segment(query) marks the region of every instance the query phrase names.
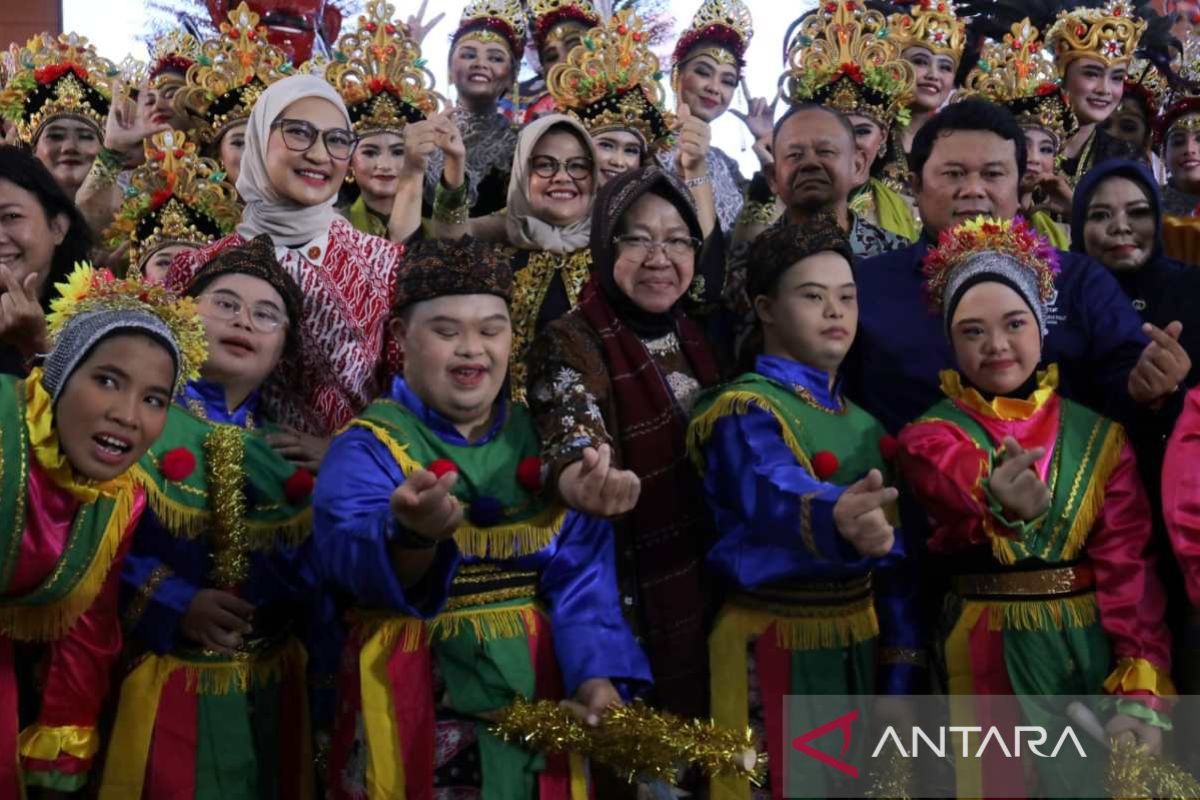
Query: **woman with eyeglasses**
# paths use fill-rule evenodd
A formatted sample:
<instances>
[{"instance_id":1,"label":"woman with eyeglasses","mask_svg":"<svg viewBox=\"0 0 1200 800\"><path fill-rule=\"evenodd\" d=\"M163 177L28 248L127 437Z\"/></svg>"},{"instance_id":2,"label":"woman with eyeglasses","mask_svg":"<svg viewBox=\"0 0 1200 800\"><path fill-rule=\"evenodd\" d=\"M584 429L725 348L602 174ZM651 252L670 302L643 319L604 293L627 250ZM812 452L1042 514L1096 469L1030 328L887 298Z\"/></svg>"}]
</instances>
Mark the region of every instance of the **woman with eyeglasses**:
<instances>
[{"instance_id":1,"label":"woman with eyeglasses","mask_svg":"<svg viewBox=\"0 0 1200 800\"><path fill-rule=\"evenodd\" d=\"M235 232L204 248L178 256L167 275L168 286L183 289L199 268L223 251L265 234L271 238L280 264L300 286L305 300L298 328L300 346L297 359L287 359L264 385L263 412L282 428L288 444L280 451L298 463L319 462L330 435L379 395L383 379L399 367L399 351L385 331L395 279L403 255L402 241L420 226L420 174L399 192L387 224L390 241L358 231L335 211L336 195L346 176L357 142L345 105L335 89L318 77L300 74L280 80L263 91L250 116L237 189L246 205Z\"/></svg>"},{"instance_id":2,"label":"woman with eyeglasses","mask_svg":"<svg viewBox=\"0 0 1200 800\"><path fill-rule=\"evenodd\" d=\"M697 475L686 457L685 436L690 409L702 389L716 384L721 376L713 351L699 326L684 313L682 302L694 275L702 230L694 204L682 180L658 166L648 166L616 176L600 191L591 225L592 278L574 310L546 327L529 350L529 403L538 425L549 480L569 506L601 516L627 515L616 521L618 577L627 614L645 645L655 679L656 702L669 710L688 715L707 713L705 618L706 596L701 585L700 566L705 547L705 521ZM607 485L620 486L609 466L634 473L640 483L640 499L607 495Z\"/></svg>"}]
</instances>

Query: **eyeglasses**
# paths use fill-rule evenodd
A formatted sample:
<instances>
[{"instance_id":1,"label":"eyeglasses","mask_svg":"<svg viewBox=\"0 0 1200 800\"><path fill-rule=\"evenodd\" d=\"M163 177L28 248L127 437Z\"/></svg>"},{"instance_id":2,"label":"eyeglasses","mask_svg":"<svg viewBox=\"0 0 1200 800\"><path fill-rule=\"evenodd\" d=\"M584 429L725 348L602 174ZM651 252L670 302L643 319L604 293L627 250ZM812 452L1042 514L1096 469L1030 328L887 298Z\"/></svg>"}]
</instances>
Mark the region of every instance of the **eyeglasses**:
<instances>
[{"instance_id":1,"label":"eyeglasses","mask_svg":"<svg viewBox=\"0 0 1200 800\"><path fill-rule=\"evenodd\" d=\"M594 169L594 164L592 160L587 158L573 158L563 162L549 156L534 156L529 160L530 167L534 174L543 178L553 178L562 168L571 179L580 180L592 176Z\"/></svg>"},{"instance_id":2,"label":"eyeglasses","mask_svg":"<svg viewBox=\"0 0 1200 800\"><path fill-rule=\"evenodd\" d=\"M319 137L323 140L326 151L332 159L342 161L349 160L359 141L359 137L350 130L339 128L320 130L307 121L285 118L280 118L271 124L271 129L281 129L284 145L290 150L298 152L305 152L313 146Z\"/></svg>"},{"instance_id":3,"label":"eyeglasses","mask_svg":"<svg viewBox=\"0 0 1200 800\"><path fill-rule=\"evenodd\" d=\"M230 293L222 291L200 295L200 299L208 307L212 318L224 321L233 321L240 316L245 304L241 299ZM258 332L266 334L274 333L287 323L287 318L277 310L265 304L259 304L248 310L251 327Z\"/></svg>"},{"instance_id":4,"label":"eyeglasses","mask_svg":"<svg viewBox=\"0 0 1200 800\"><path fill-rule=\"evenodd\" d=\"M648 259L655 250L661 249L668 259L677 261L695 253L702 243L694 237L675 237L662 241L657 241L645 236L636 235L615 236L614 241L623 253L643 260Z\"/></svg>"}]
</instances>

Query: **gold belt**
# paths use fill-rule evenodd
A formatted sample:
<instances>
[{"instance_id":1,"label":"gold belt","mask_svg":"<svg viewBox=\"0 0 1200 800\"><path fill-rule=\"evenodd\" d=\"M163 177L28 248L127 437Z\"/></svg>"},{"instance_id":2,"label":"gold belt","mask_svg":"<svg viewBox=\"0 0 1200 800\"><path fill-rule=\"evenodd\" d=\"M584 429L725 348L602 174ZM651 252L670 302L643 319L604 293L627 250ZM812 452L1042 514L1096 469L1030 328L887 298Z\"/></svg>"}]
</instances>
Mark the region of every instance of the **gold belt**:
<instances>
[{"instance_id":1,"label":"gold belt","mask_svg":"<svg viewBox=\"0 0 1200 800\"><path fill-rule=\"evenodd\" d=\"M767 611L780 616L795 617L824 617L871 606L873 599L870 574L861 577L835 583L792 583L762 587L753 591L742 591L731 594L730 601L744 607Z\"/></svg>"},{"instance_id":2,"label":"gold belt","mask_svg":"<svg viewBox=\"0 0 1200 800\"><path fill-rule=\"evenodd\" d=\"M537 597L539 573L535 571L504 570L493 564L473 564L462 566L452 581L447 602L443 611L450 611L525 598L532 599Z\"/></svg>"},{"instance_id":3,"label":"gold belt","mask_svg":"<svg viewBox=\"0 0 1200 800\"><path fill-rule=\"evenodd\" d=\"M1094 572L1087 564L1036 570L957 575L952 578L955 593L964 597L1023 597L1069 595L1092 589L1095 584Z\"/></svg>"}]
</instances>

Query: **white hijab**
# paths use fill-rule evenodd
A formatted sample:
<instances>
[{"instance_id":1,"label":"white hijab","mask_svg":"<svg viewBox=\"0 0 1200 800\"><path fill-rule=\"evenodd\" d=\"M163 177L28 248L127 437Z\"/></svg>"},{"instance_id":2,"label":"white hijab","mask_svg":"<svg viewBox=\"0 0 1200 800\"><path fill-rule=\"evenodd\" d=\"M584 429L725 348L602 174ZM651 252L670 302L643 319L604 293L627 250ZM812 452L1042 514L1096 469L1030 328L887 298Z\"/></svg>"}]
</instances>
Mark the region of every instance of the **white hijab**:
<instances>
[{"instance_id":1,"label":"white hijab","mask_svg":"<svg viewBox=\"0 0 1200 800\"><path fill-rule=\"evenodd\" d=\"M590 239L592 204L599 187L599 159L593 141L585 128L574 117L555 113L541 117L525 126L521 131L516 145L508 191L506 229L510 244L521 249L568 253L587 247ZM592 195L587 212L579 221L566 226L555 226L534 216L528 196L529 168L528 163L537 144L545 133L554 126L564 126L576 131L593 163Z\"/></svg>"},{"instance_id":2,"label":"white hijab","mask_svg":"<svg viewBox=\"0 0 1200 800\"><path fill-rule=\"evenodd\" d=\"M272 124L289 105L304 98L317 97L328 100L338 108L348 129L351 122L341 97L325 80L314 75L298 74L280 80L266 89L255 103L247 125L247 133L241 167L236 187L245 203L241 222L235 231L248 241L261 234L268 234L277 246L299 246L325 234L335 216L336 191L326 202L313 206L302 206L282 196L270 182L266 165L267 147Z\"/></svg>"}]
</instances>

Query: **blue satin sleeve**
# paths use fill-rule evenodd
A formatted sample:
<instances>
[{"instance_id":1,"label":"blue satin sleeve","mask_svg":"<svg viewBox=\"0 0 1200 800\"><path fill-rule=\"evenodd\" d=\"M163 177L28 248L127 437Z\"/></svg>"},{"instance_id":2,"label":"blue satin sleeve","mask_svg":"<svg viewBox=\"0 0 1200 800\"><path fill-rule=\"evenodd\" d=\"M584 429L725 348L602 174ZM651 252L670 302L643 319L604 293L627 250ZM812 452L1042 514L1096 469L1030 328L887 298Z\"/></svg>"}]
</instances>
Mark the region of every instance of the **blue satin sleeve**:
<instances>
[{"instance_id":1,"label":"blue satin sleeve","mask_svg":"<svg viewBox=\"0 0 1200 800\"><path fill-rule=\"evenodd\" d=\"M880 625L878 688L880 694L908 694L923 690L927 675L926 643L919 620L919 588L921 584L917 568L916 547L904 528L896 527L895 534L897 543L893 550L893 555L903 554L904 558L890 558L888 563L874 571L872 577L876 610Z\"/></svg>"},{"instance_id":2,"label":"blue satin sleeve","mask_svg":"<svg viewBox=\"0 0 1200 800\"><path fill-rule=\"evenodd\" d=\"M833 509L846 487L820 481L802 467L783 440L777 420L768 413L751 407L744 413L722 417L716 423L712 436L705 447L704 493L721 535L708 553L708 566L734 586L749 589L787 579L835 579L859 575L901 557L904 551L898 536L892 553L882 558L864 558L839 534L833 519Z\"/></svg>"},{"instance_id":3,"label":"blue satin sleeve","mask_svg":"<svg viewBox=\"0 0 1200 800\"><path fill-rule=\"evenodd\" d=\"M196 594L202 587L176 572L159 555L138 547L149 538L164 534L151 511L147 510L142 517L131 549L122 563L120 596L125 625L131 636L135 637L156 653L165 654L174 649L182 620Z\"/></svg>"},{"instance_id":4,"label":"blue satin sleeve","mask_svg":"<svg viewBox=\"0 0 1200 800\"><path fill-rule=\"evenodd\" d=\"M452 540L441 543L430 569L418 586L406 591L392 566L389 545L399 531L390 509L390 495L404 480L404 475L387 449L367 430L353 427L334 438L322 463L313 499L314 539L313 558L319 576L353 597L356 605L427 618L434 616L446 602L450 582L459 562L459 552Z\"/></svg>"},{"instance_id":5,"label":"blue satin sleeve","mask_svg":"<svg viewBox=\"0 0 1200 800\"><path fill-rule=\"evenodd\" d=\"M647 659L621 615L617 583L612 528L607 520L571 511L567 515L551 556L541 567L540 592L547 605L556 651L567 695L572 696L583 682L592 678L609 678L628 695L648 686L652 681Z\"/></svg>"}]
</instances>

